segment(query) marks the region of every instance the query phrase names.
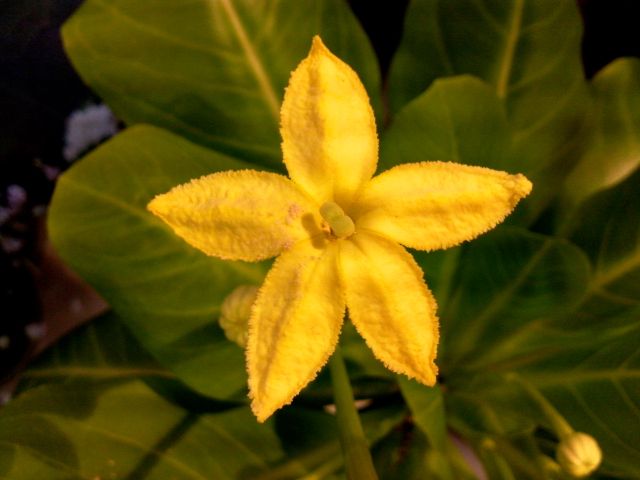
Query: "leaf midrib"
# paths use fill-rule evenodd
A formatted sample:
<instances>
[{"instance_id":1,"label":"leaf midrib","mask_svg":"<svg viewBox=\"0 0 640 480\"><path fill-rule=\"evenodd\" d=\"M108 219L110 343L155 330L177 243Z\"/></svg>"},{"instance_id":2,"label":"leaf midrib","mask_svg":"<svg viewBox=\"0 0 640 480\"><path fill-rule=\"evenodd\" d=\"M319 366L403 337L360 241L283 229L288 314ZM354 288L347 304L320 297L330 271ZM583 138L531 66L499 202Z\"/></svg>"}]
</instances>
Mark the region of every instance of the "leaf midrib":
<instances>
[{"instance_id":1,"label":"leaf midrib","mask_svg":"<svg viewBox=\"0 0 640 480\"><path fill-rule=\"evenodd\" d=\"M231 0L219 0L224 10L228 17L234 33L241 47L251 71L257 81L259 88L263 93L266 104L276 123L279 123L279 114L280 104L274 88L257 54L255 49L248 36L246 30L240 20Z\"/></svg>"},{"instance_id":2,"label":"leaf midrib","mask_svg":"<svg viewBox=\"0 0 640 480\"><path fill-rule=\"evenodd\" d=\"M522 19L524 7L524 0L516 0L511 15L511 21L507 33L502 58L500 62L496 87L497 96L503 100L507 95L510 77L514 59L516 47L519 37L522 25Z\"/></svg>"}]
</instances>

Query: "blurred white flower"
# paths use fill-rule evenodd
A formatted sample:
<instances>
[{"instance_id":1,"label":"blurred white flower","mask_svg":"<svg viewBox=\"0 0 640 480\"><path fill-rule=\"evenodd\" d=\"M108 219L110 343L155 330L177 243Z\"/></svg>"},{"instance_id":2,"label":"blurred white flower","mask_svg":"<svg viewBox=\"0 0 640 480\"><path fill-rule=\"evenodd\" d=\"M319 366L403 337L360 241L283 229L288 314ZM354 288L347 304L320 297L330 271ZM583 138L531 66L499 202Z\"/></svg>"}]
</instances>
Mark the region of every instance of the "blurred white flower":
<instances>
[{"instance_id":1,"label":"blurred white flower","mask_svg":"<svg viewBox=\"0 0 640 480\"><path fill-rule=\"evenodd\" d=\"M74 111L66 120L65 145L63 151L63 155L66 160L70 162L77 158L90 147L94 146L101 141L114 135L118 131L117 120L109 108L105 105L92 105L82 109Z\"/></svg>"}]
</instances>

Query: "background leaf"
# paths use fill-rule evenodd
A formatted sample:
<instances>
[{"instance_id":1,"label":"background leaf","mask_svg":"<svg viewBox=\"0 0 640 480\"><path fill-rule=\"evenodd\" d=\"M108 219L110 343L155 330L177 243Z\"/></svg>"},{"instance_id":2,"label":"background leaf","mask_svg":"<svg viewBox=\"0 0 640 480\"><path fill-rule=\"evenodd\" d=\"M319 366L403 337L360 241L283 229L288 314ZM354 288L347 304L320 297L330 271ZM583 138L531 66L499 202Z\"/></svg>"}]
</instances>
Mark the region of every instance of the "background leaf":
<instances>
[{"instance_id":1,"label":"background leaf","mask_svg":"<svg viewBox=\"0 0 640 480\"><path fill-rule=\"evenodd\" d=\"M465 431L491 432L491 435L511 435L517 431L509 427L520 423L524 426L529 424L531 433L534 425L541 425L550 430L549 421L523 389L516 383L506 381L503 375L508 372L516 372L550 401L576 430L587 432L596 438L605 453L601 472L617 478L635 478L640 472L640 452L637 441L638 433L636 426L640 420L639 396L640 390L640 330L636 319L635 324L623 329L595 335L587 328L582 331L566 332L547 330L530 339L530 348L527 354L487 367L473 378L457 384L449 399L456 417L454 424ZM524 427L520 432L528 431Z\"/></svg>"},{"instance_id":2,"label":"background leaf","mask_svg":"<svg viewBox=\"0 0 640 480\"><path fill-rule=\"evenodd\" d=\"M246 407L236 408L233 404L211 401L187 389L148 355L113 314L108 314L76 330L42 356L24 375L19 394L0 414L0 475L4 478L25 480L29 479L112 478L126 479L153 478L250 478L253 473L270 471L270 462L279 462L284 457L272 425L259 426ZM307 466L298 462L298 473L305 473Z\"/></svg>"},{"instance_id":3,"label":"background leaf","mask_svg":"<svg viewBox=\"0 0 640 480\"><path fill-rule=\"evenodd\" d=\"M410 100L416 97L437 78L462 74L470 74L478 77L492 86L498 98L502 99L512 134L511 163L509 169L526 174L535 184L534 192L527 202L527 218L531 222L553 197L584 147L585 115L590 101L580 61L581 22L575 3L571 0L544 2L533 0L466 0L451 2L440 0L412 0L406 15L404 37L392 64L389 80L389 95L393 111L397 111Z\"/></svg>"},{"instance_id":4,"label":"background leaf","mask_svg":"<svg viewBox=\"0 0 640 480\"><path fill-rule=\"evenodd\" d=\"M63 382L71 378L95 381L140 378L157 378L172 379L176 377L146 352L122 323L117 316L111 312L93 320L60 340L47 354L31 363L28 370L21 376L21 389L30 389L45 383Z\"/></svg>"},{"instance_id":5,"label":"background leaf","mask_svg":"<svg viewBox=\"0 0 640 480\"><path fill-rule=\"evenodd\" d=\"M87 0L64 28L63 35L66 49L81 76L127 124L148 123L163 127L198 143L268 166L282 169L278 128L280 102L291 71L307 55L313 35L320 34L330 49L358 72L372 97L378 99L379 71L368 40L345 2L336 0L307 3L282 0L256 3L250 0L195 0L177 3L170 0L143 0L132 2L125 0Z\"/></svg>"},{"instance_id":6,"label":"background leaf","mask_svg":"<svg viewBox=\"0 0 640 480\"><path fill-rule=\"evenodd\" d=\"M247 407L205 399L177 382L172 373L155 363L113 314L108 314L76 330L47 352L26 372L18 395L0 414L0 474L1 478L26 480L33 479L108 478L131 479L200 478L241 479L342 478L343 463L334 418L317 407L312 409L295 406L280 411L265 424L258 424ZM364 428L370 442L377 442L407 416L403 405L398 403L383 406L361 414ZM112 348L114 340L118 342L118 349Z\"/></svg>"},{"instance_id":7,"label":"background leaf","mask_svg":"<svg viewBox=\"0 0 640 480\"><path fill-rule=\"evenodd\" d=\"M146 211L146 204L154 196L190 179L219 170L245 168L246 164L195 145L155 127L140 126L131 128L100 147L67 172L59 182L51 206L49 225L51 239L61 256L102 294L140 341L154 356L186 382L204 394L224 399L245 391L246 377L242 350L227 340L217 324L218 309L225 296L239 284L260 284L265 271L264 265L221 261L204 255L181 240L165 225Z\"/></svg>"},{"instance_id":8,"label":"background leaf","mask_svg":"<svg viewBox=\"0 0 640 480\"><path fill-rule=\"evenodd\" d=\"M130 381L111 385L77 382L69 384L41 386L27 392L3 411L0 417L0 465L4 465L3 478L17 479L107 478L217 478L224 479L251 478L252 473L268 471L268 464L281 458L282 452L272 428L258 426L247 407L214 414L200 416L189 413L165 401L141 382ZM80 408L74 413L69 409L56 411L56 406L70 404ZM43 425L43 429L29 429L25 425ZM49 432L54 432L65 441L57 441ZM21 438L15 436L15 429L22 432ZM73 452L63 456L64 448ZM86 415L78 416L85 409Z\"/></svg>"},{"instance_id":9,"label":"background leaf","mask_svg":"<svg viewBox=\"0 0 640 480\"><path fill-rule=\"evenodd\" d=\"M619 185L592 197L580 209L571 228L570 238L587 253L594 267L594 274L585 296L576 312L569 317L565 318L564 327L569 328L587 325L598 330L612 328L627 324L630 318L639 318L640 308L640 214L640 190L638 186L640 179L640 169Z\"/></svg>"},{"instance_id":10,"label":"background leaf","mask_svg":"<svg viewBox=\"0 0 640 480\"><path fill-rule=\"evenodd\" d=\"M591 83L591 92L594 100L591 115L592 126L589 136L591 142L584 155L567 180L564 187L566 200L576 204L596 192L615 185L630 175L640 164L640 59L635 58L617 59L597 74Z\"/></svg>"},{"instance_id":11,"label":"background leaf","mask_svg":"<svg viewBox=\"0 0 640 480\"><path fill-rule=\"evenodd\" d=\"M416 98L400 111L391 125L382 135L380 157L381 171L399 163L409 163L433 160L447 160L499 169L506 169L513 166L509 154L511 140L505 112L502 103L490 86L475 77L467 76L459 76L451 78L438 79L422 94Z\"/></svg>"},{"instance_id":12,"label":"background leaf","mask_svg":"<svg viewBox=\"0 0 640 480\"><path fill-rule=\"evenodd\" d=\"M513 228L500 228L465 245L462 251L458 271L453 283L455 287L445 309L441 311L443 334L441 361L445 376L459 368L476 368L484 362L512 355L517 350L510 344L521 337L525 338L547 321L568 312L578 303L585 291L589 277L589 263L585 255L569 242L539 235Z\"/></svg>"},{"instance_id":13,"label":"background leaf","mask_svg":"<svg viewBox=\"0 0 640 480\"><path fill-rule=\"evenodd\" d=\"M446 430L444 406L441 389L439 387L425 388L416 382L402 377L398 377L399 384L404 398L413 414L413 420L427 436L431 444L436 448L442 450L446 442Z\"/></svg>"}]
</instances>

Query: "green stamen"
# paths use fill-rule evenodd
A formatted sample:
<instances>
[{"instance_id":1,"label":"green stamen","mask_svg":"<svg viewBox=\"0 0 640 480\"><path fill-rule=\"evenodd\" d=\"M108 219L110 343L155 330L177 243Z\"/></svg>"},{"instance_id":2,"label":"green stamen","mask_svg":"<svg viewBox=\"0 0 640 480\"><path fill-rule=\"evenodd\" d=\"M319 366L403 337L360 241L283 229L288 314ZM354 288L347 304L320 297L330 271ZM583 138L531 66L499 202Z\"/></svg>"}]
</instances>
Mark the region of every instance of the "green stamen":
<instances>
[{"instance_id":1,"label":"green stamen","mask_svg":"<svg viewBox=\"0 0 640 480\"><path fill-rule=\"evenodd\" d=\"M355 226L351 218L345 214L340 206L333 202L325 202L320 208L320 213L322 217L328 224L331 229L331 231L337 238L347 238L355 232Z\"/></svg>"}]
</instances>

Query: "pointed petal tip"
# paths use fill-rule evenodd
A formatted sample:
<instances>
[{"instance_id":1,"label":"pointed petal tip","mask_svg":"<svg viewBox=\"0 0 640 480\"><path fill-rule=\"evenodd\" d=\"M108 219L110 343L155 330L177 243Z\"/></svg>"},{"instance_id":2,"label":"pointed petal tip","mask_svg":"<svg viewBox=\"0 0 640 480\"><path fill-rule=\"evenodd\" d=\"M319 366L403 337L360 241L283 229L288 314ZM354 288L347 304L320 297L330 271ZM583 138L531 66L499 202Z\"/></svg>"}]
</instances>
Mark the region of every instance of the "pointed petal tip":
<instances>
[{"instance_id":1,"label":"pointed petal tip","mask_svg":"<svg viewBox=\"0 0 640 480\"><path fill-rule=\"evenodd\" d=\"M413 368L409 368L405 365L394 364L385 360L380 359L387 369L400 375L403 375L408 378L429 387L433 386L437 383L438 367L432 360L429 364L425 364L421 369Z\"/></svg>"},{"instance_id":2,"label":"pointed petal tip","mask_svg":"<svg viewBox=\"0 0 640 480\"><path fill-rule=\"evenodd\" d=\"M437 382L438 368L434 361L429 362L428 364L424 364L421 368L409 368L405 365L393 365L383 360L385 367L394 372L403 375L424 385L429 386L434 386Z\"/></svg>"},{"instance_id":3,"label":"pointed petal tip","mask_svg":"<svg viewBox=\"0 0 640 480\"><path fill-rule=\"evenodd\" d=\"M261 405L257 403L255 399L252 399L250 406L251 410L255 417L258 423L263 423L278 409L265 410Z\"/></svg>"},{"instance_id":4,"label":"pointed petal tip","mask_svg":"<svg viewBox=\"0 0 640 480\"><path fill-rule=\"evenodd\" d=\"M322 52L326 52L329 51L319 35L314 35L313 39L312 40L312 45L310 51L310 55L314 53Z\"/></svg>"},{"instance_id":5,"label":"pointed petal tip","mask_svg":"<svg viewBox=\"0 0 640 480\"><path fill-rule=\"evenodd\" d=\"M156 216L161 217L162 210L163 210L162 206L165 202L165 194L158 194L147 203L146 208L147 210Z\"/></svg>"},{"instance_id":6,"label":"pointed petal tip","mask_svg":"<svg viewBox=\"0 0 640 480\"><path fill-rule=\"evenodd\" d=\"M516 196L520 199L525 197L529 195L533 188L533 184L527 177L522 174L517 174L513 176L514 178L514 192Z\"/></svg>"},{"instance_id":7,"label":"pointed petal tip","mask_svg":"<svg viewBox=\"0 0 640 480\"><path fill-rule=\"evenodd\" d=\"M424 372L419 372L422 374L418 377L415 378L418 382L430 387L435 385L437 383L438 367L432 362L425 370Z\"/></svg>"},{"instance_id":8,"label":"pointed petal tip","mask_svg":"<svg viewBox=\"0 0 640 480\"><path fill-rule=\"evenodd\" d=\"M252 412L259 423L263 423L267 420L277 411L286 406L291 404L296 396L305 385L283 395L269 395L265 397L255 394L252 390L250 381L249 396L251 400L250 407ZM314 380L312 378L309 383Z\"/></svg>"}]
</instances>

